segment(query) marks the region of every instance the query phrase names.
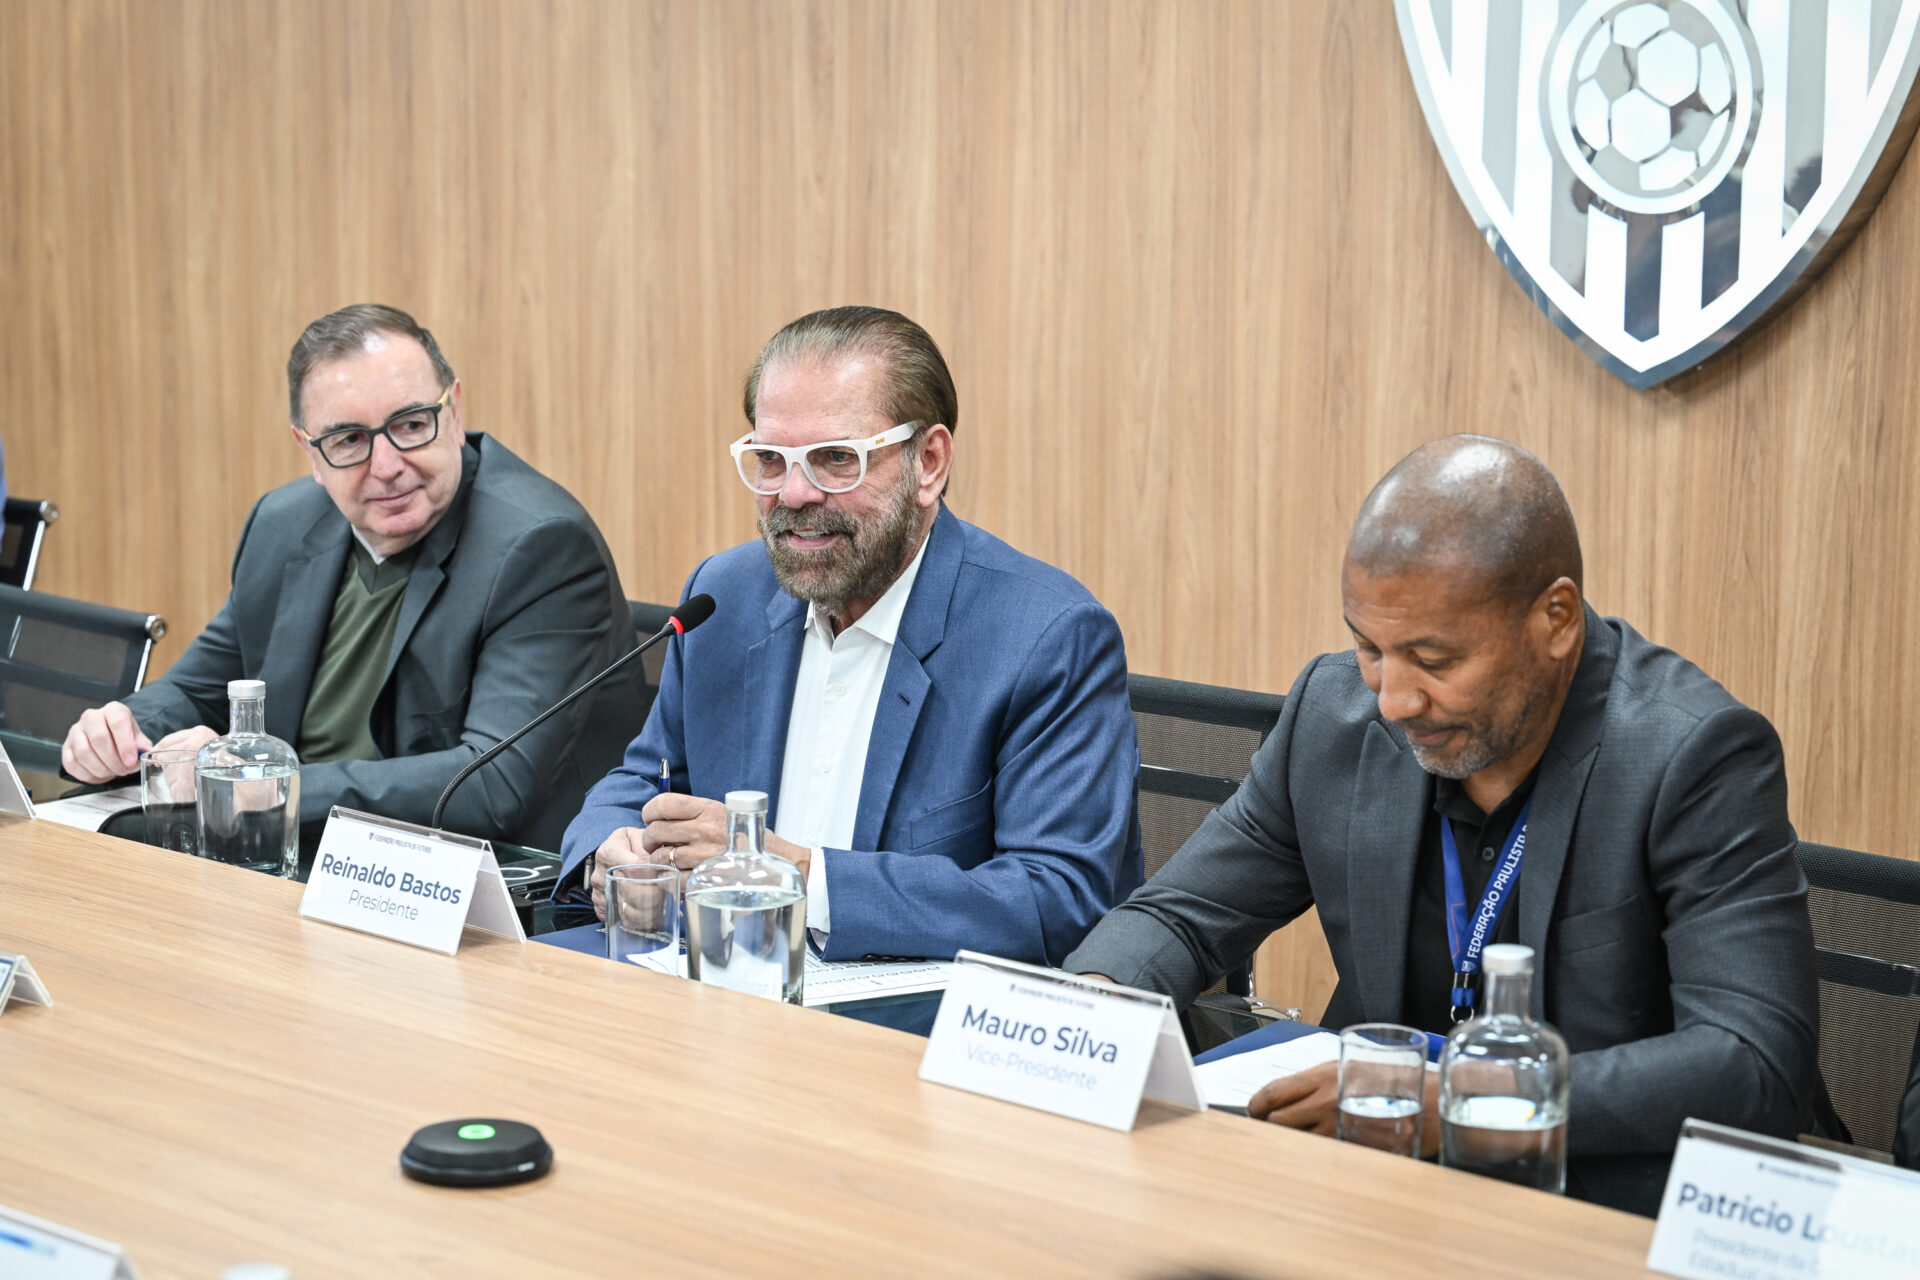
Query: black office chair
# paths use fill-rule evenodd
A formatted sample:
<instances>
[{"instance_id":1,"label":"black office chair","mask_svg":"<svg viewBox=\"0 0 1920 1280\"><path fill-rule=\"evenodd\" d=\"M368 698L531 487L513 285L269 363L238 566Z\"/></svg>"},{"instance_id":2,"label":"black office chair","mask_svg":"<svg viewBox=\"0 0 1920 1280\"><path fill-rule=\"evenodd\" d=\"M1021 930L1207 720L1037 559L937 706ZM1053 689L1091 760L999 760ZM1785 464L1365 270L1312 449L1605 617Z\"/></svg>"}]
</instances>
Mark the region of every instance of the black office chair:
<instances>
[{"instance_id":1,"label":"black office chair","mask_svg":"<svg viewBox=\"0 0 1920 1280\"><path fill-rule=\"evenodd\" d=\"M1138 781L1145 873L1150 879L1202 824L1208 814L1233 795L1249 770L1253 756L1277 722L1284 702L1283 696L1141 675L1129 675L1128 688L1142 757ZM1230 995L1251 996L1250 973L1244 969L1226 976L1220 988Z\"/></svg>"},{"instance_id":2,"label":"black office chair","mask_svg":"<svg viewBox=\"0 0 1920 1280\"><path fill-rule=\"evenodd\" d=\"M84 710L128 695L143 684L154 642L167 632L163 618L0 584L0 741L18 768L46 775L59 774L60 746L69 728Z\"/></svg>"},{"instance_id":3,"label":"black office chair","mask_svg":"<svg viewBox=\"0 0 1920 1280\"><path fill-rule=\"evenodd\" d=\"M1809 907L1816 942L1820 992L1820 1067L1832 1105L1853 1144L1881 1153L1891 1151L1920 1023L1920 863L1802 841L1798 854L1810 886Z\"/></svg>"},{"instance_id":4,"label":"black office chair","mask_svg":"<svg viewBox=\"0 0 1920 1280\"><path fill-rule=\"evenodd\" d=\"M643 724L658 690L661 675L669 646L665 641L639 659L644 672L645 684L639 699L639 722ZM628 601L637 641L644 641L665 626L675 606L636 601Z\"/></svg>"},{"instance_id":5,"label":"black office chair","mask_svg":"<svg viewBox=\"0 0 1920 1280\"><path fill-rule=\"evenodd\" d=\"M58 509L53 502L10 497L4 502L4 523L0 530L0 584L26 589L32 586L46 529L60 517Z\"/></svg>"}]
</instances>

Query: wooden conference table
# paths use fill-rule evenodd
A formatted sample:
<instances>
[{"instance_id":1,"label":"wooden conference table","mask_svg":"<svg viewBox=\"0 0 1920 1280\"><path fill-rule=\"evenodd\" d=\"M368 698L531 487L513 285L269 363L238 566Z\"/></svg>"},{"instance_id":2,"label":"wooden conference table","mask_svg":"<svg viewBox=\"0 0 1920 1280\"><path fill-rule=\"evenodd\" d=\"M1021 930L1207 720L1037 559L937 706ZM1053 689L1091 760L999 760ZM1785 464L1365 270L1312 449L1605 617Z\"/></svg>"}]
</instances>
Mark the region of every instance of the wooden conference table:
<instances>
[{"instance_id":1,"label":"wooden conference table","mask_svg":"<svg viewBox=\"0 0 1920 1280\"><path fill-rule=\"evenodd\" d=\"M922 1040L899 1031L725 992L560 950L470 934L455 958L298 918L299 885L49 823L0 818L0 950L25 952L55 997L51 1009L14 1004L0 1020L0 1203L122 1244L146 1278L214 1277L235 1261L278 1261L299 1277L705 1275L1275 1276L1586 1277L1641 1275L1651 1222L1227 1115L1150 1108L1132 1134L1115 1133L919 1081ZM533 1184L485 1191L444 1190L404 1179L397 1154L416 1126L463 1116L506 1116L537 1124L557 1150L553 1172Z\"/></svg>"}]
</instances>

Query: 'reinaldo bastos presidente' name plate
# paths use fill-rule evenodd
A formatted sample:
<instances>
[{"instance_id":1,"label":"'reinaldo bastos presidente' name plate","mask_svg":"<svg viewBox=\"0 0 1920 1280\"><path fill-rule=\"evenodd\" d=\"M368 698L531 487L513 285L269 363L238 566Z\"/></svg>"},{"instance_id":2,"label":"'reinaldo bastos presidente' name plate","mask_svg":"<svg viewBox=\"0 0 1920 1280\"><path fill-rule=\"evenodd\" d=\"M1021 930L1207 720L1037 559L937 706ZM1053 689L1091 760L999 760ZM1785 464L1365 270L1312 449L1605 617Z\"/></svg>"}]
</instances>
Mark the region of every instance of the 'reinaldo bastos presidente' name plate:
<instances>
[{"instance_id":1,"label":"'reinaldo bastos presidente' name plate","mask_svg":"<svg viewBox=\"0 0 1920 1280\"><path fill-rule=\"evenodd\" d=\"M489 842L335 807L329 815L300 906L301 915L452 955L457 951L463 929L469 926L524 942L525 936Z\"/></svg>"},{"instance_id":2,"label":"'reinaldo bastos presidente' name plate","mask_svg":"<svg viewBox=\"0 0 1920 1280\"><path fill-rule=\"evenodd\" d=\"M1195 1110L1202 1106L1197 1078L1171 1001L1158 994L1093 982L1054 970L963 951L958 954L919 1072L922 1079L1124 1131L1132 1129L1143 1096Z\"/></svg>"}]
</instances>

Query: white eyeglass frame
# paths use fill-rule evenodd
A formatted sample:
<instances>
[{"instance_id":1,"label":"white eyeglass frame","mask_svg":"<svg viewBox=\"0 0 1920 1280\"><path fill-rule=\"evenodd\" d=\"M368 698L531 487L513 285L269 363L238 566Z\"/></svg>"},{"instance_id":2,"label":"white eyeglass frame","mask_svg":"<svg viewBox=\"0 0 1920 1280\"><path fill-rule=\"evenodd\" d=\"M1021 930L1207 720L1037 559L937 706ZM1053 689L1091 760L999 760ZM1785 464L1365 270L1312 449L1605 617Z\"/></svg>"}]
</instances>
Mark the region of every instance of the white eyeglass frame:
<instances>
[{"instance_id":1,"label":"white eyeglass frame","mask_svg":"<svg viewBox=\"0 0 1920 1280\"><path fill-rule=\"evenodd\" d=\"M792 469L797 465L810 484L820 492L834 494L850 492L862 485L868 472L870 451L907 441L925 424L921 420L895 426L873 437L819 442L802 446L780 446L754 442L751 430L729 447L742 482L756 495L772 496L781 492ZM852 484L839 488L828 486L815 474L806 456L812 451L824 448L842 448L856 451L860 460L860 474ZM770 490L758 488L745 471L743 457L748 451L777 453L785 463L780 485Z\"/></svg>"}]
</instances>

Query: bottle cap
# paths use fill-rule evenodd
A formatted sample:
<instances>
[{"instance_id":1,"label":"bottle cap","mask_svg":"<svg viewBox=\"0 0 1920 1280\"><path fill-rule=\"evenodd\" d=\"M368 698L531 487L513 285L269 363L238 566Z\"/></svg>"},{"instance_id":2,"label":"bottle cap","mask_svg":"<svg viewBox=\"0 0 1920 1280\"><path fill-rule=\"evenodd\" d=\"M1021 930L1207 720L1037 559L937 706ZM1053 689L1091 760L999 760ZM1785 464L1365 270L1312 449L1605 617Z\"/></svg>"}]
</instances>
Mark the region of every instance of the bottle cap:
<instances>
[{"instance_id":1,"label":"bottle cap","mask_svg":"<svg viewBox=\"0 0 1920 1280\"><path fill-rule=\"evenodd\" d=\"M229 699L264 699L266 693L264 680L254 679L237 679L229 681L227 691Z\"/></svg>"},{"instance_id":2,"label":"bottle cap","mask_svg":"<svg viewBox=\"0 0 1920 1280\"><path fill-rule=\"evenodd\" d=\"M1483 953L1483 970L1489 975L1505 976L1530 975L1534 972L1534 950L1530 947L1517 944L1496 944L1486 947Z\"/></svg>"},{"instance_id":3,"label":"bottle cap","mask_svg":"<svg viewBox=\"0 0 1920 1280\"><path fill-rule=\"evenodd\" d=\"M729 813L750 814L766 814L768 807L767 793L755 791L730 791L725 794L725 806Z\"/></svg>"}]
</instances>

